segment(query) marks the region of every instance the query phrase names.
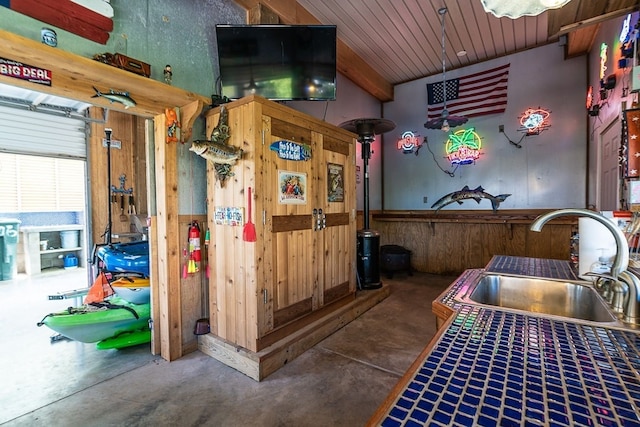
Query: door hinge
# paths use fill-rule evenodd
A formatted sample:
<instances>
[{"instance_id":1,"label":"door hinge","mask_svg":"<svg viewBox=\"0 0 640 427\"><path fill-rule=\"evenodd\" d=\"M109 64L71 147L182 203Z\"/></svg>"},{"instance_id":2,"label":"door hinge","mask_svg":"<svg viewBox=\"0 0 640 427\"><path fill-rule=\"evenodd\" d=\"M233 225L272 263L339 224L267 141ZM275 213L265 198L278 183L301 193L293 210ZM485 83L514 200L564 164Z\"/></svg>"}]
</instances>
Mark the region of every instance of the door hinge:
<instances>
[{"instance_id":1,"label":"door hinge","mask_svg":"<svg viewBox=\"0 0 640 427\"><path fill-rule=\"evenodd\" d=\"M263 129L261 133L262 144L264 147L265 143L265 132Z\"/></svg>"},{"instance_id":2,"label":"door hinge","mask_svg":"<svg viewBox=\"0 0 640 427\"><path fill-rule=\"evenodd\" d=\"M268 300L268 293L267 289L263 289L264 304L267 304Z\"/></svg>"}]
</instances>

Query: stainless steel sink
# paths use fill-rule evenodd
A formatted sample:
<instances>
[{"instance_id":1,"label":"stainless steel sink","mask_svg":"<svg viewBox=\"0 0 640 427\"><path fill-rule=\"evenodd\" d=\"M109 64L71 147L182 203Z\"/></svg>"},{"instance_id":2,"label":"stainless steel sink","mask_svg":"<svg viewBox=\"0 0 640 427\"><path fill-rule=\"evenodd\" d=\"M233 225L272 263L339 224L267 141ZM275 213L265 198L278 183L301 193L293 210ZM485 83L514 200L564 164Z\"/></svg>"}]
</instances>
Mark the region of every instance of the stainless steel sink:
<instances>
[{"instance_id":1,"label":"stainless steel sink","mask_svg":"<svg viewBox=\"0 0 640 427\"><path fill-rule=\"evenodd\" d=\"M475 285L471 285L466 295L463 299L469 302L531 312L584 320L595 322L615 322L617 319L606 303L591 285L556 280L527 277L496 275L482 275Z\"/></svg>"}]
</instances>

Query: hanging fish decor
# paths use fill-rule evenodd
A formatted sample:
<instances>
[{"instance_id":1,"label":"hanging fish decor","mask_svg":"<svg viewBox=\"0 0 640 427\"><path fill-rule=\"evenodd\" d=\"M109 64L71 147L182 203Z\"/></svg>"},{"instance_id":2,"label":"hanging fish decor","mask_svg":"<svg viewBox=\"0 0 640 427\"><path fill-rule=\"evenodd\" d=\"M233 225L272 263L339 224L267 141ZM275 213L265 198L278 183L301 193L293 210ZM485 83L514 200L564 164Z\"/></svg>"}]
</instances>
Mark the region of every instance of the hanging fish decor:
<instances>
[{"instance_id":1,"label":"hanging fish decor","mask_svg":"<svg viewBox=\"0 0 640 427\"><path fill-rule=\"evenodd\" d=\"M116 102L123 104L126 110L131 107L135 107L137 104L135 100L130 97L128 92L117 92L111 89L109 92L102 92L95 87L93 87L95 94L91 98L102 97L108 99L111 103Z\"/></svg>"},{"instance_id":2,"label":"hanging fish decor","mask_svg":"<svg viewBox=\"0 0 640 427\"><path fill-rule=\"evenodd\" d=\"M226 180L234 174L231 169L241 157L243 153L243 149L227 144L230 137L230 133L228 123L228 110L222 105L218 123L211 132L211 136L209 140L194 140L189 150L204 158L208 161L214 164L216 178L220 183L222 188Z\"/></svg>"}]
</instances>

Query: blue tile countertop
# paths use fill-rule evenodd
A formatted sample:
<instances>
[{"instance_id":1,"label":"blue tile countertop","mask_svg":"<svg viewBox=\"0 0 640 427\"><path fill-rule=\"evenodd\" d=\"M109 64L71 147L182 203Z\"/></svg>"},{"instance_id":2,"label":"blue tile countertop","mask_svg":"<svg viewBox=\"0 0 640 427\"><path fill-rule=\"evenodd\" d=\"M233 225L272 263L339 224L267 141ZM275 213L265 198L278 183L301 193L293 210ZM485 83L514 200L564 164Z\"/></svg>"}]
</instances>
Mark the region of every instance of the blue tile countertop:
<instances>
[{"instance_id":1,"label":"blue tile countertop","mask_svg":"<svg viewBox=\"0 0 640 427\"><path fill-rule=\"evenodd\" d=\"M368 425L398 426L640 426L640 334L630 331L550 318L457 303L452 297L484 270L466 270L439 299L442 303L451 306L456 312L433 342L428 345L370 421Z\"/></svg>"}]
</instances>

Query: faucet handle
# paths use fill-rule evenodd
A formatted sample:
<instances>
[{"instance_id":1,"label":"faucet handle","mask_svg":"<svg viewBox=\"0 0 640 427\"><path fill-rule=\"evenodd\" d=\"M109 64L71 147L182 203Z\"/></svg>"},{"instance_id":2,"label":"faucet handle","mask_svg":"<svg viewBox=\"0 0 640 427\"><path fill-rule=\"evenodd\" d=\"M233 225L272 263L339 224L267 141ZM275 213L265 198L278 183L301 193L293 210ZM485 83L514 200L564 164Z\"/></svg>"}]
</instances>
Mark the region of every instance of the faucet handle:
<instances>
[{"instance_id":1,"label":"faucet handle","mask_svg":"<svg viewBox=\"0 0 640 427\"><path fill-rule=\"evenodd\" d=\"M617 279L613 276L609 274L601 273L590 272L592 271L584 273L585 276L589 276L598 278L607 279L613 281L617 281Z\"/></svg>"}]
</instances>

